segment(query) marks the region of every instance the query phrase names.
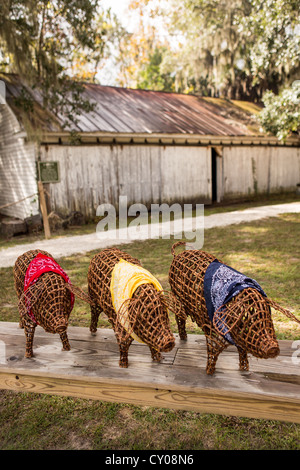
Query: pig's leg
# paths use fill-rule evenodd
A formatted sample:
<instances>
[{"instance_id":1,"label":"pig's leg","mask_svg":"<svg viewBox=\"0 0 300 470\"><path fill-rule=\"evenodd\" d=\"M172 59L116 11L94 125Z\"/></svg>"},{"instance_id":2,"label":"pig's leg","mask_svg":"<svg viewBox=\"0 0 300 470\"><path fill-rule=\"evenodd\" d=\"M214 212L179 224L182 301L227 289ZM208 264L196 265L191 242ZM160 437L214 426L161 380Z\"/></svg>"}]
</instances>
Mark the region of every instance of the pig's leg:
<instances>
[{"instance_id":1,"label":"pig's leg","mask_svg":"<svg viewBox=\"0 0 300 470\"><path fill-rule=\"evenodd\" d=\"M206 371L208 375L212 375L215 372L216 364L218 358L220 353L227 347L226 343L222 343L224 342L218 340L218 338L211 334L207 335L206 333L207 355L208 355L207 359L207 362Z\"/></svg>"},{"instance_id":2,"label":"pig's leg","mask_svg":"<svg viewBox=\"0 0 300 470\"><path fill-rule=\"evenodd\" d=\"M34 325L32 326L24 322L24 329L26 340L26 345L25 356L26 358L30 358L33 357L33 340L35 331L35 327Z\"/></svg>"},{"instance_id":3,"label":"pig's leg","mask_svg":"<svg viewBox=\"0 0 300 470\"><path fill-rule=\"evenodd\" d=\"M184 315L175 315L177 325L178 329L179 336L181 340L187 340L186 325L186 316L184 312ZM183 310L183 307L182 308Z\"/></svg>"},{"instance_id":4,"label":"pig's leg","mask_svg":"<svg viewBox=\"0 0 300 470\"><path fill-rule=\"evenodd\" d=\"M239 347L237 347L239 355L239 369L243 371L248 371L249 369L249 364L248 360L247 351L246 350Z\"/></svg>"},{"instance_id":5,"label":"pig's leg","mask_svg":"<svg viewBox=\"0 0 300 470\"><path fill-rule=\"evenodd\" d=\"M133 340L131 337L126 340L120 340L118 341L120 354L119 366L123 368L127 368L128 366L128 353L129 347Z\"/></svg>"},{"instance_id":6,"label":"pig's leg","mask_svg":"<svg viewBox=\"0 0 300 470\"><path fill-rule=\"evenodd\" d=\"M63 350L68 351L71 349L68 338L67 333L68 332L62 332L64 333L60 334L60 338L62 342L63 346Z\"/></svg>"},{"instance_id":7,"label":"pig's leg","mask_svg":"<svg viewBox=\"0 0 300 470\"><path fill-rule=\"evenodd\" d=\"M93 335L96 334L98 323L99 316L102 310L100 306L97 304L95 305L91 305L91 317L90 330Z\"/></svg>"},{"instance_id":8,"label":"pig's leg","mask_svg":"<svg viewBox=\"0 0 300 470\"><path fill-rule=\"evenodd\" d=\"M152 360L156 362L160 362L162 357L160 352L153 348L154 347L149 346L151 354Z\"/></svg>"}]
</instances>

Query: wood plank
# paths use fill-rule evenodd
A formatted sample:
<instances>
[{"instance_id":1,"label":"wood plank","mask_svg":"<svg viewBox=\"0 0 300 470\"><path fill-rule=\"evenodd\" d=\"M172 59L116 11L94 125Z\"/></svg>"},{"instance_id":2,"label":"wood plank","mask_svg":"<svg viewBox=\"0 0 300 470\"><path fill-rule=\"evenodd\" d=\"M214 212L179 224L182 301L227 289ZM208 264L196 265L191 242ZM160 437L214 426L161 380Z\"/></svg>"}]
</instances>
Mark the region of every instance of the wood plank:
<instances>
[{"instance_id":1,"label":"wood plank","mask_svg":"<svg viewBox=\"0 0 300 470\"><path fill-rule=\"evenodd\" d=\"M13 375L0 371L0 388L24 392L30 392L50 394L121 403L126 403L176 409L181 409L200 412L205 412L254 418L271 419L295 422L299 423L300 402L284 399L279 397L267 398L260 396L211 389L185 390L167 388L163 386L145 386L144 384L124 383L115 380L87 377L83 379L77 376L64 377L47 373L26 373L18 371Z\"/></svg>"},{"instance_id":2,"label":"wood plank","mask_svg":"<svg viewBox=\"0 0 300 470\"><path fill-rule=\"evenodd\" d=\"M300 393L299 384L300 372L292 360L293 349L291 342L283 342L285 354L279 356L278 360L251 360L251 371L242 373L238 369L238 356L234 348L230 347L220 355L215 376L207 376L205 371L206 361L205 339L203 335L188 335L188 341L180 341L176 334L176 345L172 352L166 354L160 363L152 362L148 346L133 342L129 350L129 366L126 370L119 367L119 354L118 347L113 331L109 329L99 329L95 336L91 335L88 328L80 327L69 327L69 337L72 351L62 351L59 335L52 335L37 327L34 340L34 358L24 359L25 343L24 331L18 327L18 323L0 322L0 388L11 390L71 396L112 402L127 403L230 415L279 420L300 423Z\"/></svg>"},{"instance_id":3,"label":"wood plank","mask_svg":"<svg viewBox=\"0 0 300 470\"><path fill-rule=\"evenodd\" d=\"M298 375L300 380L299 369L299 365L300 361L293 361L291 356L288 355L288 349L286 348L285 355L281 354L276 358L266 359L259 359L249 355L250 370L252 371L264 373L271 373L280 372L281 376L289 375ZM180 366L197 368L202 367L206 364L206 346L203 342L198 348L178 348L174 364ZM217 368L221 368L223 370L236 370L239 366L239 357L236 348L228 349L219 356L217 364ZM295 350L291 348L291 353L295 351Z\"/></svg>"},{"instance_id":4,"label":"wood plank","mask_svg":"<svg viewBox=\"0 0 300 470\"><path fill-rule=\"evenodd\" d=\"M51 234L50 229L48 217L45 196L43 184L41 181L38 181L38 188L40 200L40 208L42 213L43 223L45 236L46 240L51 238Z\"/></svg>"}]
</instances>

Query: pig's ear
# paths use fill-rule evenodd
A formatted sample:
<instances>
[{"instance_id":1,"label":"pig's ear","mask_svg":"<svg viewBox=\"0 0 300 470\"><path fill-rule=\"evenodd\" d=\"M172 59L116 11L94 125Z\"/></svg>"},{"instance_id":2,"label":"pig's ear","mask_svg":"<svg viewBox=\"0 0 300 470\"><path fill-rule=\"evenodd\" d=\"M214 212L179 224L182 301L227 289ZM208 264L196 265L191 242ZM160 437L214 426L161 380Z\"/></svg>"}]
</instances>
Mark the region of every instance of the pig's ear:
<instances>
[{"instance_id":1,"label":"pig's ear","mask_svg":"<svg viewBox=\"0 0 300 470\"><path fill-rule=\"evenodd\" d=\"M120 341L126 341L130 337L132 333L140 313L140 303L138 298L134 299L130 298L125 300L122 304L117 312L114 323L114 328L115 334ZM129 317L129 308L130 310L130 320Z\"/></svg>"},{"instance_id":2,"label":"pig's ear","mask_svg":"<svg viewBox=\"0 0 300 470\"><path fill-rule=\"evenodd\" d=\"M167 291L161 291L160 294L161 301L162 303L166 308L174 313L176 317L186 320L187 317L182 305L182 304L178 298L171 292Z\"/></svg>"},{"instance_id":3,"label":"pig's ear","mask_svg":"<svg viewBox=\"0 0 300 470\"><path fill-rule=\"evenodd\" d=\"M293 314L288 310L280 306L280 305L268 298L266 300L270 307L274 308L273 309L278 311L282 313L287 316L287 317L300 324L300 319L299 319Z\"/></svg>"},{"instance_id":4,"label":"pig's ear","mask_svg":"<svg viewBox=\"0 0 300 470\"><path fill-rule=\"evenodd\" d=\"M67 289L77 297L86 302L92 305L94 303L88 294L86 293L80 288L70 283L66 283L65 286Z\"/></svg>"}]
</instances>

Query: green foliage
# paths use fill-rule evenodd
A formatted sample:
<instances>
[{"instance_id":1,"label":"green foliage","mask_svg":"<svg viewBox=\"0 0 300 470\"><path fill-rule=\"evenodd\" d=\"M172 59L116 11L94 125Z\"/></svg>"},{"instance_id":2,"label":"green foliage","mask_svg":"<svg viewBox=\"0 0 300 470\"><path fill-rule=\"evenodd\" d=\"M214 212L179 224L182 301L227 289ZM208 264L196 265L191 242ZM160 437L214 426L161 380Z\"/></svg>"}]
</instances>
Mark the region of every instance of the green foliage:
<instances>
[{"instance_id":1,"label":"green foliage","mask_svg":"<svg viewBox=\"0 0 300 470\"><path fill-rule=\"evenodd\" d=\"M271 91L269 91L264 95L263 100L265 106L258 116L258 120L265 131L277 136L280 140L284 140L292 133L300 133L300 81L296 81L291 87L285 87L277 96Z\"/></svg>"},{"instance_id":2,"label":"green foliage","mask_svg":"<svg viewBox=\"0 0 300 470\"><path fill-rule=\"evenodd\" d=\"M292 76L296 77L300 70L300 4L299 0L251 0L251 12L247 17L241 18L238 27L238 32L247 31L251 32L252 38L252 45L250 49L251 69L255 84L266 79L268 82L268 90L273 85L275 91L278 91L278 87L285 83L286 79L292 80Z\"/></svg>"},{"instance_id":3,"label":"green foliage","mask_svg":"<svg viewBox=\"0 0 300 470\"><path fill-rule=\"evenodd\" d=\"M50 2L46 0L3 0L0 12L0 54L3 71L18 73L27 89L35 90L35 97L40 95L40 102L46 111L51 111L56 115L61 114L65 116L67 127L77 122L76 116L82 111L90 111L93 107L89 100L82 97L83 87L80 82L82 78L86 80L94 79L99 62L106 52L106 42L111 39L112 21L109 13L105 13L99 8L97 0L57 0ZM92 62L95 70L82 74L81 68L88 68ZM24 100L21 95L16 104L22 107ZM28 95L26 105L28 111ZM71 80L72 75L76 80Z\"/></svg>"},{"instance_id":4,"label":"green foliage","mask_svg":"<svg viewBox=\"0 0 300 470\"><path fill-rule=\"evenodd\" d=\"M161 70L161 66L164 53L166 49L156 47L153 53L149 57L149 62L145 64L141 70L140 70L137 82L137 88L144 89L150 89L160 91L174 91L174 77L169 73L163 73Z\"/></svg>"},{"instance_id":5,"label":"green foliage","mask_svg":"<svg viewBox=\"0 0 300 470\"><path fill-rule=\"evenodd\" d=\"M203 94L203 85L206 81L206 96L217 96L221 95L233 98L239 96L249 74L248 47L249 40L244 32L238 33L236 23L238 18L247 16L249 12L249 2L240 0L229 1L225 0L218 2L214 0L186 0L182 3L178 0L172 0L173 6L171 16L171 29L174 34L180 34L183 38L179 42L180 48L177 55L172 62L172 66L176 67L178 71L177 78L179 90Z\"/></svg>"},{"instance_id":6,"label":"green foliage","mask_svg":"<svg viewBox=\"0 0 300 470\"><path fill-rule=\"evenodd\" d=\"M270 90L277 94L283 86L289 85L299 76L300 68L299 54L300 46L300 0L190 0L171 0L160 5L152 14L165 20L164 26L167 32L169 44L164 47L159 74L169 74L173 77L176 91L198 93L205 96L221 96L233 99L244 99L259 102L266 91ZM154 0L139 0L135 3L140 10L155 4ZM144 74L144 68L140 66L140 74ZM161 34L157 30L157 37Z\"/></svg>"},{"instance_id":7,"label":"green foliage","mask_svg":"<svg viewBox=\"0 0 300 470\"><path fill-rule=\"evenodd\" d=\"M95 12L96 0L71 0L63 1L59 0L52 2L45 0L40 0L36 2L29 0L22 1L18 0L4 0L0 16L1 51L8 54L17 72L31 80L42 79L50 76L55 77L62 71L63 66L61 61L68 58L71 49L76 42L85 47L92 48L95 37L91 27Z\"/></svg>"}]
</instances>

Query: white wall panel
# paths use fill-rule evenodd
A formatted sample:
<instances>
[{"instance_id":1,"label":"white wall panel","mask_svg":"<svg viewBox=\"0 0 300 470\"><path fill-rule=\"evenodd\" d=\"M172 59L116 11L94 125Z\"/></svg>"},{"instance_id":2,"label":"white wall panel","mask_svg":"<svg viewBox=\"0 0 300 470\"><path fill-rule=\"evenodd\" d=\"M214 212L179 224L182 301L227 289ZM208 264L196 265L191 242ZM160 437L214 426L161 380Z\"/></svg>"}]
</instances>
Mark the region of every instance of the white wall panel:
<instances>
[{"instance_id":1,"label":"white wall panel","mask_svg":"<svg viewBox=\"0 0 300 470\"><path fill-rule=\"evenodd\" d=\"M210 201L211 195L211 170L210 149L206 147L201 148L193 147L134 145L68 146L50 145L41 148L41 160L59 161L62 182L50 184L51 202L51 209L65 213L74 210L79 210L87 216L95 216L97 206L103 203L112 203L118 208L119 196L127 196L128 205L135 203L141 203L150 207L151 203L190 203Z\"/></svg>"},{"instance_id":2,"label":"white wall panel","mask_svg":"<svg viewBox=\"0 0 300 470\"><path fill-rule=\"evenodd\" d=\"M264 193L274 193L282 191L294 191L300 180L300 149L295 147L284 147L254 146L250 147L242 146L231 147L223 147L223 173L222 177L223 185L223 197L226 198L248 195L252 195Z\"/></svg>"},{"instance_id":3,"label":"white wall panel","mask_svg":"<svg viewBox=\"0 0 300 470\"><path fill-rule=\"evenodd\" d=\"M23 133L17 120L7 105L0 105L0 206L12 203L20 200L37 192L36 169L36 146L32 143L26 143L21 136ZM0 209L0 213L6 215L22 219L38 213L38 197L37 195L16 204Z\"/></svg>"}]
</instances>

